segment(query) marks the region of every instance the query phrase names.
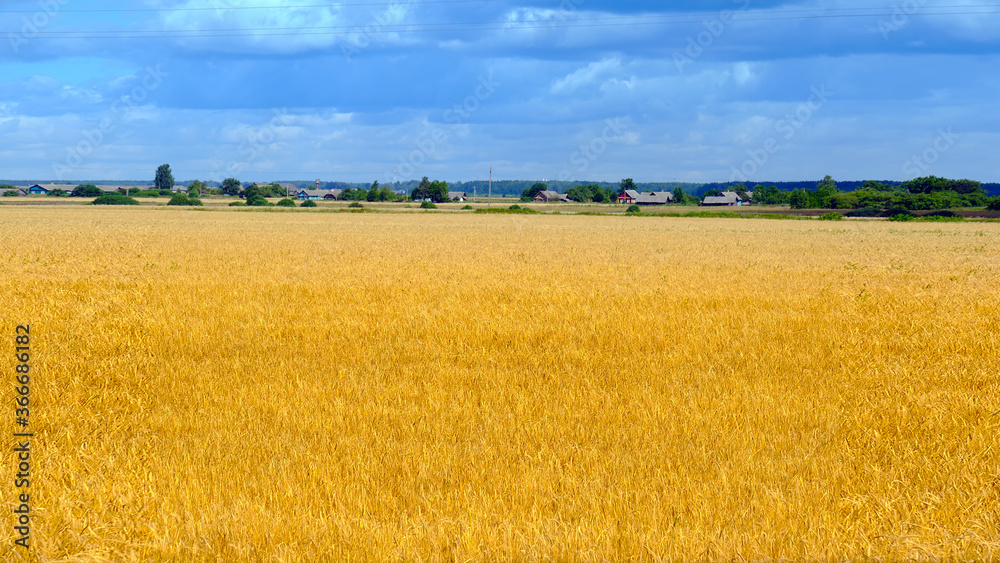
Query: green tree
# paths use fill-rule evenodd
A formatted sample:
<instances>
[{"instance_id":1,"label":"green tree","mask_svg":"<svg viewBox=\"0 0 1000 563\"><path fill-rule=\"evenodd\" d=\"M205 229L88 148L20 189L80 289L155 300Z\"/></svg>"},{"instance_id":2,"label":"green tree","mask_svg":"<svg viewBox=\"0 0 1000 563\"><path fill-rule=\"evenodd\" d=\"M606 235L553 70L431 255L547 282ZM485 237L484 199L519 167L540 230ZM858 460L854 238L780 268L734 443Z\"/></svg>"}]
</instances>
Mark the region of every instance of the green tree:
<instances>
[{"instance_id":1,"label":"green tree","mask_svg":"<svg viewBox=\"0 0 1000 563\"><path fill-rule=\"evenodd\" d=\"M828 207L834 209L852 209L858 207L859 200L858 196L853 193L841 192L837 192L829 197L828 203Z\"/></svg>"},{"instance_id":2,"label":"green tree","mask_svg":"<svg viewBox=\"0 0 1000 563\"><path fill-rule=\"evenodd\" d=\"M809 196L803 189L797 189L792 191L789 197L789 202L792 209L801 209L806 208L809 204Z\"/></svg>"},{"instance_id":3,"label":"green tree","mask_svg":"<svg viewBox=\"0 0 1000 563\"><path fill-rule=\"evenodd\" d=\"M255 184L250 186L242 192L242 196L249 201L253 197L259 197L263 198L263 195L260 190Z\"/></svg>"},{"instance_id":4,"label":"green tree","mask_svg":"<svg viewBox=\"0 0 1000 563\"><path fill-rule=\"evenodd\" d=\"M416 188L413 189L411 193L411 198L415 201L420 201L430 198L430 182L427 176L424 176Z\"/></svg>"},{"instance_id":5,"label":"green tree","mask_svg":"<svg viewBox=\"0 0 1000 563\"><path fill-rule=\"evenodd\" d=\"M835 182L830 175L826 175L816 186L817 190L827 190L831 192L835 192L838 190L837 186Z\"/></svg>"},{"instance_id":6,"label":"green tree","mask_svg":"<svg viewBox=\"0 0 1000 563\"><path fill-rule=\"evenodd\" d=\"M376 179L371 185L366 197L367 201L372 202L378 201L381 195L381 191L379 187L378 181Z\"/></svg>"},{"instance_id":7,"label":"green tree","mask_svg":"<svg viewBox=\"0 0 1000 563\"><path fill-rule=\"evenodd\" d=\"M222 183L221 190L224 195L235 196L239 196L242 191L242 187L240 181L234 178L227 178Z\"/></svg>"},{"instance_id":8,"label":"green tree","mask_svg":"<svg viewBox=\"0 0 1000 563\"><path fill-rule=\"evenodd\" d=\"M594 185L585 185L587 186L578 185L566 191L566 196L573 201L584 202L593 201L595 196Z\"/></svg>"},{"instance_id":9,"label":"green tree","mask_svg":"<svg viewBox=\"0 0 1000 563\"><path fill-rule=\"evenodd\" d=\"M614 190L603 188L596 184L591 184L587 186L593 191L592 201L598 203L608 203L617 201L617 194L614 193Z\"/></svg>"},{"instance_id":10,"label":"green tree","mask_svg":"<svg viewBox=\"0 0 1000 563\"><path fill-rule=\"evenodd\" d=\"M448 194L448 184L444 181L434 181L429 185L428 197L435 203L443 203L449 201Z\"/></svg>"},{"instance_id":11,"label":"green tree","mask_svg":"<svg viewBox=\"0 0 1000 563\"><path fill-rule=\"evenodd\" d=\"M686 195L682 187L679 186L673 190L673 203L682 204L686 203Z\"/></svg>"},{"instance_id":12,"label":"green tree","mask_svg":"<svg viewBox=\"0 0 1000 563\"><path fill-rule=\"evenodd\" d=\"M174 183L174 179L169 164L163 164L158 167L155 174L154 183L155 189L160 190L172 190Z\"/></svg>"},{"instance_id":13,"label":"green tree","mask_svg":"<svg viewBox=\"0 0 1000 563\"><path fill-rule=\"evenodd\" d=\"M282 197L286 195L287 190L276 183L266 184L261 184L256 184L257 193L265 198L274 197Z\"/></svg>"},{"instance_id":14,"label":"green tree","mask_svg":"<svg viewBox=\"0 0 1000 563\"><path fill-rule=\"evenodd\" d=\"M980 182L966 179L951 180L950 189L960 194L970 194L980 192L985 193Z\"/></svg>"},{"instance_id":15,"label":"green tree","mask_svg":"<svg viewBox=\"0 0 1000 563\"><path fill-rule=\"evenodd\" d=\"M880 182L871 180L869 180L862 183L858 190L881 191L885 191L889 192L896 191L906 191L905 188L894 186Z\"/></svg>"},{"instance_id":16,"label":"green tree","mask_svg":"<svg viewBox=\"0 0 1000 563\"><path fill-rule=\"evenodd\" d=\"M624 194L628 190L637 190L634 181L630 178L626 178L621 180L619 194Z\"/></svg>"},{"instance_id":17,"label":"green tree","mask_svg":"<svg viewBox=\"0 0 1000 563\"><path fill-rule=\"evenodd\" d=\"M205 184L198 180L193 180L187 188L187 194L191 197L199 197L205 189Z\"/></svg>"},{"instance_id":18,"label":"green tree","mask_svg":"<svg viewBox=\"0 0 1000 563\"><path fill-rule=\"evenodd\" d=\"M95 185L87 183L79 185L70 193L71 197L99 197L103 195L103 191Z\"/></svg>"},{"instance_id":19,"label":"green tree","mask_svg":"<svg viewBox=\"0 0 1000 563\"><path fill-rule=\"evenodd\" d=\"M367 199L367 190L352 188L348 187L350 188L343 189L338 199L345 201L359 201Z\"/></svg>"}]
</instances>

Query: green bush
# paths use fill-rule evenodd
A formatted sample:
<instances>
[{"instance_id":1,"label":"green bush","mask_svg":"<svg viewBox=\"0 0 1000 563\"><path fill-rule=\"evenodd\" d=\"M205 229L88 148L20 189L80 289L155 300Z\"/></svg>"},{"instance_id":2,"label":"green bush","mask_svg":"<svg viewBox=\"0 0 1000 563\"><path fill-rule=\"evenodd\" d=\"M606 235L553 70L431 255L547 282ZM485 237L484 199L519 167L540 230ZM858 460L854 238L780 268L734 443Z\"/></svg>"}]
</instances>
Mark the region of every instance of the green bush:
<instances>
[{"instance_id":1,"label":"green bush","mask_svg":"<svg viewBox=\"0 0 1000 563\"><path fill-rule=\"evenodd\" d=\"M15 197L20 195L18 191L16 190L5 190L3 194L4 197Z\"/></svg>"},{"instance_id":2,"label":"green bush","mask_svg":"<svg viewBox=\"0 0 1000 563\"><path fill-rule=\"evenodd\" d=\"M233 207L241 207L246 206L246 203L242 201L233 201L235 202L231 202L228 206Z\"/></svg>"},{"instance_id":3,"label":"green bush","mask_svg":"<svg viewBox=\"0 0 1000 563\"><path fill-rule=\"evenodd\" d=\"M1000 211L1000 196L992 198L986 208L989 210Z\"/></svg>"},{"instance_id":4,"label":"green bush","mask_svg":"<svg viewBox=\"0 0 1000 563\"><path fill-rule=\"evenodd\" d=\"M170 201L168 201L167 205L180 206L202 206L202 201L194 197L190 197L184 194L178 193L173 196Z\"/></svg>"},{"instance_id":5,"label":"green bush","mask_svg":"<svg viewBox=\"0 0 1000 563\"><path fill-rule=\"evenodd\" d=\"M908 215L912 217L913 215L909 210L904 207L898 206L890 206L883 211L882 216L891 218L900 215Z\"/></svg>"},{"instance_id":6,"label":"green bush","mask_svg":"<svg viewBox=\"0 0 1000 563\"><path fill-rule=\"evenodd\" d=\"M262 196L255 194L246 200L246 206L268 206L269 202Z\"/></svg>"},{"instance_id":7,"label":"green bush","mask_svg":"<svg viewBox=\"0 0 1000 563\"><path fill-rule=\"evenodd\" d=\"M437 209L437 207L433 202L427 201L423 201L425 202L421 203L420 208L425 209Z\"/></svg>"},{"instance_id":8,"label":"green bush","mask_svg":"<svg viewBox=\"0 0 1000 563\"><path fill-rule=\"evenodd\" d=\"M135 197L158 198L163 194L158 190L130 190L130 193L128 195Z\"/></svg>"},{"instance_id":9,"label":"green bush","mask_svg":"<svg viewBox=\"0 0 1000 563\"><path fill-rule=\"evenodd\" d=\"M464 210L471 210L474 208L470 205L467 204L460 209Z\"/></svg>"},{"instance_id":10,"label":"green bush","mask_svg":"<svg viewBox=\"0 0 1000 563\"><path fill-rule=\"evenodd\" d=\"M95 199L92 203L94 205L139 205L139 202L132 198L121 194L106 194Z\"/></svg>"},{"instance_id":11,"label":"green bush","mask_svg":"<svg viewBox=\"0 0 1000 563\"><path fill-rule=\"evenodd\" d=\"M626 213L638 213L642 210L641 209L638 205L632 204L627 208Z\"/></svg>"},{"instance_id":12,"label":"green bush","mask_svg":"<svg viewBox=\"0 0 1000 563\"><path fill-rule=\"evenodd\" d=\"M279 201L276 205L282 207L296 207L295 202L292 200L288 198L284 198Z\"/></svg>"},{"instance_id":13,"label":"green bush","mask_svg":"<svg viewBox=\"0 0 1000 563\"><path fill-rule=\"evenodd\" d=\"M353 202L346 207L350 208L363 208L362 204L356 201L354 202Z\"/></svg>"},{"instance_id":14,"label":"green bush","mask_svg":"<svg viewBox=\"0 0 1000 563\"><path fill-rule=\"evenodd\" d=\"M832 212L828 213L819 216L819 220L839 221L844 220L844 216L839 213Z\"/></svg>"},{"instance_id":15,"label":"green bush","mask_svg":"<svg viewBox=\"0 0 1000 563\"><path fill-rule=\"evenodd\" d=\"M899 213L894 215L889 218L890 221L911 221L917 218L913 215L908 213Z\"/></svg>"},{"instance_id":16,"label":"green bush","mask_svg":"<svg viewBox=\"0 0 1000 563\"><path fill-rule=\"evenodd\" d=\"M103 190L92 184L81 184L72 190L70 195L73 197L99 197L103 195Z\"/></svg>"},{"instance_id":17,"label":"green bush","mask_svg":"<svg viewBox=\"0 0 1000 563\"><path fill-rule=\"evenodd\" d=\"M518 205L516 204L509 206L509 209L514 210L518 210L522 208Z\"/></svg>"},{"instance_id":18,"label":"green bush","mask_svg":"<svg viewBox=\"0 0 1000 563\"><path fill-rule=\"evenodd\" d=\"M67 191L60 188L55 188L48 192L47 196L59 197L63 197L69 194L68 193Z\"/></svg>"},{"instance_id":19,"label":"green bush","mask_svg":"<svg viewBox=\"0 0 1000 563\"><path fill-rule=\"evenodd\" d=\"M305 200L307 201L303 201L300 207L309 208L313 208L317 207L317 205L315 201L311 200ZM280 201L279 204L280 206Z\"/></svg>"}]
</instances>

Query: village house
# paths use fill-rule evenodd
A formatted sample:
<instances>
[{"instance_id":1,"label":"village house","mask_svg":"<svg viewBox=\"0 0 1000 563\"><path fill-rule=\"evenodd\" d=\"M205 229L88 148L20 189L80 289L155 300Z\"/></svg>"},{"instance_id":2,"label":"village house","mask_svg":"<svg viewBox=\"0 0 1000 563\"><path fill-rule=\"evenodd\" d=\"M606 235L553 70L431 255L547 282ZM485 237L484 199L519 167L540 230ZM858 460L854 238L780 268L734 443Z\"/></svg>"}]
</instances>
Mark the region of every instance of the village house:
<instances>
[{"instance_id":1,"label":"village house","mask_svg":"<svg viewBox=\"0 0 1000 563\"><path fill-rule=\"evenodd\" d=\"M749 205L753 194L749 191L745 200L740 195L735 192L729 191L723 191L720 196L709 196L704 198L701 204L703 206L738 206Z\"/></svg>"},{"instance_id":2,"label":"village house","mask_svg":"<svg viewBox=\"0 0 1000 563\"><path fill-rule=\"evenodd\" d=\"M643 193L636 190L626 190L618 196L618 203L629 205L633 204L642 205L665 205L673 202L673 193L668 191L654 192L649 192Z\"/></svg>"},{"instance_id":3,"label":"village house","mask_svg":"<svg viewBox=\"0 0 1000 563\"><path fill-rule=\"evenodd\" d=\"M294 196L301 200L312 200L327 199L326 196L330 194L331 190L311 189L303 189L293 193Z\"/></svg>"},{"instance_id":4,"label":"village house","mask_svg":"<svg viewBox=\"0 0 1000 563\"><path fill-rule=\"evenodd\" d=\"M625 204L630 205L636 203L636 200L639 196L639 192L636 190L626 190L618 196L618 204Z\"/></svg>"},{"instance_id":5,"label":"village house","mask_svg":"<svg viewBox=\"0 0 1000 563\"><path fill-rule=\"evenodd\" d=\"M468 197L466 192L448 192L448 200L453 201L464 202Z\"/></svg>"},{"instance_id":6,"label":"village house","mask_svg":"<svg viewBox=\"0 0 1000 563\"><path fill-rule=\"evenodd\" d=\"M543 203L564 202L568 202L572 201L564 194L561 194L554 191L546 190L544 191L540 191L535 197L533 201Z\"/></svg>"},{"instance_id":7,"label":"village house","mask_svg":"<svg viewBox=\"0 0 1000 563\"><path fill-rule=\"evenodd\" d=\"M63 184L53 184L34 184L25 189L18 189L24 195L47 195L54 190L59 189L63 190L68 193L72 191L75 187L75 185Z\"/></svg>"},{"instance_id":8,"label":"village house","mask_svg":"<svg viewBox=\"0 0 1000 563\"><path fill-rule=\"evenodd\" d=\"M640 193L635 199L634 203L638 205L666 205L673 202L673 192L662 191L660 192L656 192Z\"/></svg>"}]
</instances>

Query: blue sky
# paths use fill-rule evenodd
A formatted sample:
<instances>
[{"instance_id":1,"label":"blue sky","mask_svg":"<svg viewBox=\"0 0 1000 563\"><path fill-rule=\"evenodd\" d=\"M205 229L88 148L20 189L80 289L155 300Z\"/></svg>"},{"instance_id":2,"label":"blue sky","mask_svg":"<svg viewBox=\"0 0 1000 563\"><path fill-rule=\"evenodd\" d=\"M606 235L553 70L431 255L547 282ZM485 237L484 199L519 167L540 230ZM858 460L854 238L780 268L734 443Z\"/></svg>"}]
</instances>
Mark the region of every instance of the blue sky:
<instances>
[{"instance_id":1,"label":"blue sky","mask_svg":"<svg viewBox=\"0 0 1000 563\"><path fill-rule=\"evenodd\" d=\"M817 180L827 174L841 180L905 180L923 174L999 182L1000 98L1000 1L891 0L886 2L725 0L668 2L583 0L349 1L288 0L0 1L0 19L5 36L0 49L0 178L31 180L151 180L158 164L170 163L178 181L191 179L391 181L425 177L454 181L493 178L715 182Z\"/></svg>"}]
</instances>

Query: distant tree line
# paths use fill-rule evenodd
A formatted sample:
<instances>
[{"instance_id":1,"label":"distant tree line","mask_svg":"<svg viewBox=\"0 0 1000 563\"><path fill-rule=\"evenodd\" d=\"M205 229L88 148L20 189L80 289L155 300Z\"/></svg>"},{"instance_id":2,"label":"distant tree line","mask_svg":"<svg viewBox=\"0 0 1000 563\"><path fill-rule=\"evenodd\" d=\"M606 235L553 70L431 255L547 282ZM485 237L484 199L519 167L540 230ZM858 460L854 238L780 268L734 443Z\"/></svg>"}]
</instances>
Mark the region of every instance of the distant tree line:
<instances>
[{"instance_id":1,"label":"distant tree line","mask_svg":"<svg viewBox=\"0 0 1000 563\"><path fill-rule=\"evenodd\" d=\"M774 186L756 185L750 190L753 194L753 203L768 205L787 204L796 209L855 209L870 208L877 209L900 208L911 210L936 210L952 208L990 206L998 198L991 198L978 181L965 179L955 180L931 176L918 178L897 184L874 181L865 181L854 191L842 191L828 175L812 189L797 188L789 192L778 189Z\"/></svg>"}]
</instances>

